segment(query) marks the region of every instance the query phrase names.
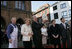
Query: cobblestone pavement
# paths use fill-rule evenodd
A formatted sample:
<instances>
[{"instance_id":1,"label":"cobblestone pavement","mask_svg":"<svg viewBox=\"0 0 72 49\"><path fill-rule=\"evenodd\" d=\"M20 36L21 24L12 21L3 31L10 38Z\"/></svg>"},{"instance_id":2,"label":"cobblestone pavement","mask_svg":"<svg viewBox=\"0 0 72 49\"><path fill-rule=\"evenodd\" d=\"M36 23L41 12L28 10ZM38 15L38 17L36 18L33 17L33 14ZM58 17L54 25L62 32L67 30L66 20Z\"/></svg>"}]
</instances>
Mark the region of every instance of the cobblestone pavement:
<instances>
[{"instance_id":1,"label":"cobblestone pavement","mask_svg":"<svg viewBox=\"0 0 72 49\"><path fill-rule=\"evenodd\" d=\"M8 48L8 43L4 42L1 46L1 48ZM21 48L23 47L23 42L21 41L18 42L18 47ZM34 44L33 45L34 47Z\"/></svg>"},{"instance_id":2,"label":"cobblestone pavement","mask_svg":"<svg viewBox=\"0 0 72 49\"><path fill-rule=\"evenodd\" d=\"M8 43L3 43L1 46L1 48L8 48ZM18 47L23 47L23 44L21 40L19 43L18 41Z\"/></svg>"}]
</instances>

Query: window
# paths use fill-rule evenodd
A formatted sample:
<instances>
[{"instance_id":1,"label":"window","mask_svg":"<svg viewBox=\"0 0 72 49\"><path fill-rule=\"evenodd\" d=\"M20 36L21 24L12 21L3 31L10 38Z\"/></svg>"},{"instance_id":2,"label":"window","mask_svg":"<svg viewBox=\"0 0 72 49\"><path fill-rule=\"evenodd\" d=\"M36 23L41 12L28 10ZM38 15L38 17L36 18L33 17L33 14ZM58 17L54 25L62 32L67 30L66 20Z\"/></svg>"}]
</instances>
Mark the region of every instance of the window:
<instances>
[{"instance_id":1,"label":"window","mask_svg":"<svg viewBox=\"0 0 72 49\"><path fill-rule=\"evenodd\" d=\"M69 15L71 18L71 9L69 9Z\"/></svg>"},{"instance_id":2,"label":"window","mask_svg":"<svg viewBox=\"0 0 72 49\"><path fill-rule=\"evenodd\" d=\"M22 10L25 10L25 2L23 2L22 5Z\"/></svg>"},{"instance_id":3,"label":"window","mask_svg":"<svg viewBox=\"0 0 72 49\"><path fill-rule=\"evenodd\" d=\"M7 1L3 1L3 5L6 6L7 5Z\"/></svg>"},{"instance_id":4,"label":"window","mask_svg":"<svg viewBox=\"0 0 72 49\"><path fill-rule=\"evenodd\" d=\"M15 1L15 8L18 8L18 1Z\"/></svg>"},{"instance_id":5,"label":"window","mask_svg":"<svg viewBox=\"0 0 72 49\"><path fill-rule=\"evenodd\" d=\"M6 6L7 5L7 1L1 1L1 5Z\"/></svg>"},{"instance_id":6,"label":"window","mask_svg":"<svg viewBox=\"0 0 72 49\"><path fill-rule=\"evenodd\" d=\"M66 3L64 3L60 5L61 9L66 8Z\"/></svg>"},{"instance_id":7,"label":"window","mask_svg":"<svg viewBox=\"0 0 72 49\"><path fill-rule=\"evenodd\" d=\"M21 1L19 1L19 9L21 9Z\"/></svg>"},{"instance_id":8,"label":"window","mask_svg":"<svg viewBox=\"0 0 72 49\"><path fill-rule=\"evenodd\" d=\"M62 17L67 17L67 11L63 11L62 13Z\"/></svg>"},{"instance_id":9,"label":"window","mask_svg":"<svg viewBox=\"0 0 72 49\"><path fill-rule=\"evenodd\" d=\"M53 10L57 10L57 5L53 7Z\"/></svg>"},{"instance_id":10,"label":"window","mask_svg":"<svg viewBox=\"0 0 72 49\"><path fill-rule=\"evenodd\" d=\"M54 13L54 19L58 19L58 13Z\"/></svg>"},{"instance_id":11,"label":"window","mask_svg":"<svg viewBox=\"0 0 72 49\"><path fill-rule=\"evenodd\" d=\"M15 8L23 10L25 10L25 6L24 2L20 1L15 1Z\"/></svg>"},{"instance_id":12,"label":"window","mask_svg":"<svg viewBox=\"0 0 72 49\"><path fill-rule=\"evenodd\" d=\"M1 0L1 4L2 6L2 2Z\"/></svg>"}]
</instances>

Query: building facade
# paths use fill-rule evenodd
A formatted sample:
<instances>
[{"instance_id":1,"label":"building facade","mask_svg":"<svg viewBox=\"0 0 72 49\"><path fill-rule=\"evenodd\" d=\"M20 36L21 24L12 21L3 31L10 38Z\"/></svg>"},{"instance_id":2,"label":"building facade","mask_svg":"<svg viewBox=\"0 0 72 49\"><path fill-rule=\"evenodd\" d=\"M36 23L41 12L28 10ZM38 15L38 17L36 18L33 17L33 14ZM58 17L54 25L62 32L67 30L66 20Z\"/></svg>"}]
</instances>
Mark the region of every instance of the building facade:
<instances>
[{"instance_id":1,"label":"building facade","mask_svg":"<svg viewBox=\"0 0 72 49\"><path fill-rule=\"evenodd\" d=\"M61 23L60 18L64 17L66 21L69 21L71 18L71 1L61 1L57 2L50 6L50 16L51 20L55 19L56 21L56 23L60 24Z\"/></svg>"},{"instance_id":2,"label":"building facade","mask_svg":"<svg viewBox=\"0 0 72 49\"><path fill-rule=\"evenodd\" d=\"M28 17L28 18L32 18L31 7L31 1L1 1L1 23L0 23L1 25L1 29L6 29L7 25L11 22L11 18L13 17L17 17L17 24L23 24L24 23L24 19Z\"/></svg>"},{"instance_id":3,"label":"building facade","mask_svg":"<svg viewBox=\"0 0 72 49\"><path fill-rule=\"evenodd\" d=\"M34 15L38 18L38 19L41 24L43 19L44 20L45 20L49 22L49 13L50 15L49 10L50 5L49 4L45 4L41 6L36 12L41 11L38 13Z\"/></svg>"}]
</instances>

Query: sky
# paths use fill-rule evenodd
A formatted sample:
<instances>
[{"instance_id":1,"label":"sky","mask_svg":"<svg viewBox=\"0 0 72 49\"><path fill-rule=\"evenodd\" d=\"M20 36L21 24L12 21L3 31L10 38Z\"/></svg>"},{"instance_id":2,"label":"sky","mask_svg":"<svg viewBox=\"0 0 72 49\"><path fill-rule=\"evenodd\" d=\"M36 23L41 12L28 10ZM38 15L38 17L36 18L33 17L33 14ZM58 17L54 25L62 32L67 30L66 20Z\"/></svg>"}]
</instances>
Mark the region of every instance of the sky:
<instances>
[{"instance_id":1,"label":"sky","mask_svg":"<svg viewBox=\"0 0 72 49\"><path fill-rule=\"evenodd\" d=\"M31 1L31 8L32 12L36 12L39 7L43 5L48 3L48 4L52 5L54 3L58 1Z\"/></svg>"}]
</instances>

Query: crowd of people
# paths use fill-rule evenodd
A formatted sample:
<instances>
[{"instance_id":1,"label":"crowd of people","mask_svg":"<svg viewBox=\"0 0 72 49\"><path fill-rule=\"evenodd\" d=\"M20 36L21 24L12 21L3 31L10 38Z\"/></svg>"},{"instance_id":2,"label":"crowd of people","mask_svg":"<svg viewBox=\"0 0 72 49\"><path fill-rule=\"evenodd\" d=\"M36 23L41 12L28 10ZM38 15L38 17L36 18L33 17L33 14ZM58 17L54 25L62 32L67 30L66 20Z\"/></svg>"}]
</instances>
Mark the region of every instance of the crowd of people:
<instances>
[{"instance_id":1,"label":"crowd of people","mask_svg":"<svg viewBox=\"0 0 72 49\"><path fill-rule=\"evenodd\" d=\"M65 24L65 19L63 18L59 19L61 20L61 24L56 24L56 21L54 20L51 21L51 25L50 26L46 26L44 22L45 22L44 19L42 23L39 23L36 17L37 16L33 16L33 20L31 23L31 19L27 18L25 20L25 24L22 25L21 28L22 41L23 41L24 48L32 48L32 39L33 41L36 49L37 48L45 48L43 47L47 46L47 41L48 43L47 39L51 40L50 41L50 44L55 48L61 48L61 42L62 40L63 48L66 48L66 40L67 42L68 48L71 48L71 19L68 24L66 22ZM9 48L18 48L18 28L16 24L16 17L12 17L11 22L8 26L7 29L6 33L7 31L7 35L9 43Z\"/></svg>"}]
</instances>

